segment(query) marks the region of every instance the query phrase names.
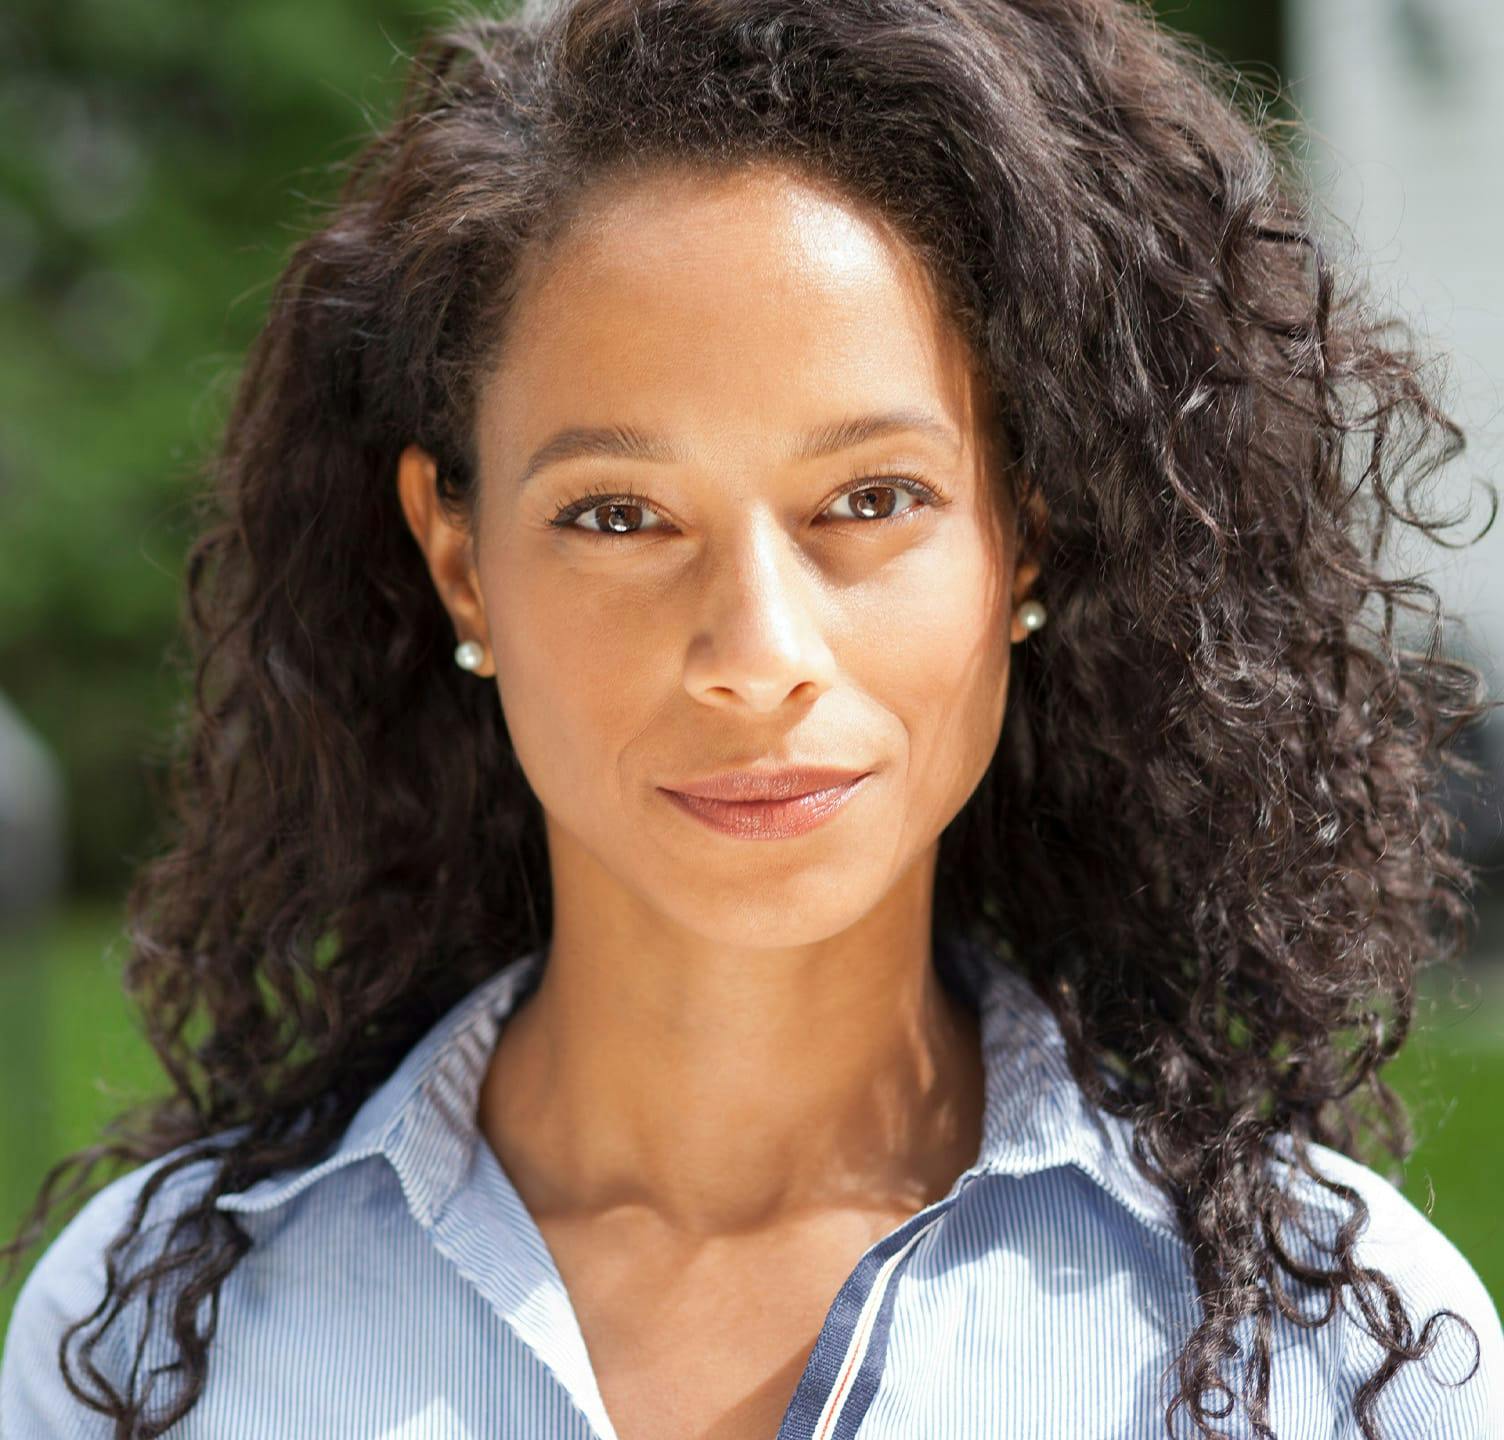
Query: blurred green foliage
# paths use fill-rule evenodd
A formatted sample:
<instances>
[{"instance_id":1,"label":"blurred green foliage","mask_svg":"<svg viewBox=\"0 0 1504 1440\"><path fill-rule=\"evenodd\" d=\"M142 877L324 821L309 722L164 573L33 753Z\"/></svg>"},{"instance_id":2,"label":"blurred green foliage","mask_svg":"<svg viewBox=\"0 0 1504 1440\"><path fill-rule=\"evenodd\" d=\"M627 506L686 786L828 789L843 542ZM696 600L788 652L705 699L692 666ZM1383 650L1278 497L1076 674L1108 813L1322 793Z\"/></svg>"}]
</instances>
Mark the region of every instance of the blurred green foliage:
<instances>
[{"instance_id":1,"label":"blurred green foliage","mask_svg":"<svg viewBox=\"0 0 1504 1440\"><path fill-rule=\"evenodd\" d=\"M73 0L0 9L0 335L0 634L0 684L61 757L68 788L74 886L100 894L118 890L155 831L148 758L164 750L180 686L163 659L178 627L179 569L191 526L186 504L196 462L212 446L242 352L260 324L269 289L314 202L332 196L334 162L350 152L394 98L404 50L437 11L403 3L261 0L252 6L193 6L161 0Z\"/></svg>"},{"instance_id":2,"label":"blurred green foliage","mask_svg":"<svg viewBox=\"0 0 1504 1440\"><path fill-rule=\"evenodd\" d=\"M169 656L178 627L179 580L196 465L213 446L243 350L259 326L272 282L318 205L332 198L338 163L391 112L406 57L419 33L449 16L445 7L392 0L259 0L247 6L194 6L179 0L16 0L0 10L0 366L0 685L60 757L68 791L72 887L95 895L116 893L158 839L160 765L183 693ZM1268 84L1278 59L1278 6L1183 0L1158 7L1168 25L1198 34Z\"/></svg>"}]
</instances>

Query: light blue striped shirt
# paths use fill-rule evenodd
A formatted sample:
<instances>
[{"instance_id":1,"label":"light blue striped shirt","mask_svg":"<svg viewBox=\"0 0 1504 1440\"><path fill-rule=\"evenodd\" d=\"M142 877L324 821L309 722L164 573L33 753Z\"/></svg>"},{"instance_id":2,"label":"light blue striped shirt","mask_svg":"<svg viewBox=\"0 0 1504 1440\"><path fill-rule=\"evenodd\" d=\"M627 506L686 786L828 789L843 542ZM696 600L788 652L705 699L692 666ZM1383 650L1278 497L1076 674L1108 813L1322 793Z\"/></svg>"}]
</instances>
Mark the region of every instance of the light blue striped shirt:
<instances>
[{"instance_id":1,"label":"light blue striped shirt","mask_svg":"<svg viewBox=\"0 0 1504 1440\"><path fill-rule=\"evenodd\" d=\"M358 1112L328 1159L265 1179L217 1203L240 1218L255 1243L224 1284L204 1395L170 1437L409 1440L616 1440L570 1300L543 1237L477 1126L479 1088L500 1027L547 957L542 949L509 963L443 1016ZM1164 1435L1174 1356L1198 1315L1187 1255L1160 1192L1135 1170L1127 1147L1132 1128L1082 1101L1051 1011L1020 976L946 942L979 1008L986 1079L984 1134L978 1157L947 1193L868 1248L834 1297L775 1440L1045 1440L1143 1440ZM1316 1149L1323 1170L1359 1190L1373 1212L1359 1250L1397 1282L1417 1324L1441 1305L1466 1315L1482 1342L1479 1373L1455 1388L1477 1353L1465 1331L1448 1320L1427 1363L1404 1365L1380 1397L1376 1416L1394 1440L1496 1440L1504 1435L1504 1337L1497 1310L1468 1261L1389 1181L1333 1150ZM7 1440L80 1440L113 1432L65 1388L55 1356L61 1330L103 1294L102 1253L158 1159L104 1186L41 1255L20 1293L0 1363L0 1434ZM1382 1357L1353 1317L1308 1330L1278 1319L1273 1344L1270 1423L1279 1440L1359 1440L1350 1400ZM158 1196L164 1218L207 1175L210 1159L184 1168ZM101 1368L123 1386L141 1321L117 1340ZM174 1356L158 1334L160 1306L142 1372ZM1221 1424L1230 1435L1252 1436L1241 1401ZM713 1362L713 1356L688 1354L686 1368ZM1223 1369L1236 1389L1242 1360ZM1174 1434L1193 1434L1182 1410Z\"/></svg>"}]
</instances>

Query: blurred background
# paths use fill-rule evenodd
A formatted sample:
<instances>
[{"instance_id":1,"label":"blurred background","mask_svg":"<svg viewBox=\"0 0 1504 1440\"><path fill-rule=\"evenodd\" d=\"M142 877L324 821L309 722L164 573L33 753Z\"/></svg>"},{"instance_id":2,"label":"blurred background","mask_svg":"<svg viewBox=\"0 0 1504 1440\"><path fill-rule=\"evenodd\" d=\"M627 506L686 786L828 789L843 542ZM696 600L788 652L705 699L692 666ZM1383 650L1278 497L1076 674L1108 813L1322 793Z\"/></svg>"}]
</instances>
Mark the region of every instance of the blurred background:
<instances>
[{"instance_id":1,"label":"blurred background","mask_svg":"<svg viewBox=\"0 0 1504 1440\"><path fill-rule=\"evenodd\" d=\"M123 889L160 840L162 760L184 696L166 655L175 638L192 466L213 443L244 348L259 326L270 287L314 204L333 195L337 166L391 110L406 51L445 10L393 0L259 0L252 6L193 6L182 0L14 0L0 12L0 1229L9 1240L48 1165L91 1140L124 1103L159 1089L155 1063L121 1000ZM1502 483L1500 385L1504 372L1504 86L1504 5L1492 0L1183 0L1155 6L1161 19L1236 66L1239 102L1305 124L1296 148L1331 209L1333 255L1357 243L1379 290L1437 356L1440 395L1468 432L1467 451L1437 478L1437 499L1472 515L1451 537L1476 535L1489 516L1479 477ZM1504 909L1499 884L1500 819L1495 797L1457 795L1466 851L1483 867L1478 934L1464 993L1433 983L1410 1046L1387 1074L1410 1105L1420 1141L1404 1173L1404 1191L1454 1240L1504 1305L1504 1140ZM1504 523L1468 549L1405 550L1398 562L1427 572L1461 620L1447 628L1447 647L1496 681L1504 633ZM1493 774L1500 767L1499 727L1491 721L1469 743ZM20 1282L0 1288L0 1334Z\"/></svg>"}]
</instances>

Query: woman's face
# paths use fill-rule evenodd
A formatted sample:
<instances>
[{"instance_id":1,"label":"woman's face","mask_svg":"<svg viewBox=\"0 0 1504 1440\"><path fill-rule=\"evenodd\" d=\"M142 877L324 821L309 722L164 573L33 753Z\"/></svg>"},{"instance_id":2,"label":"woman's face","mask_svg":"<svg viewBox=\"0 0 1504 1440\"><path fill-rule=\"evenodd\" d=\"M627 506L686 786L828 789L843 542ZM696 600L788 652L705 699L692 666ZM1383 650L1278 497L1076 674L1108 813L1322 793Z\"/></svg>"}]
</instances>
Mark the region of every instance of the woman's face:
<instances>
[{"instance_id":1,"label":"woman's face","mask_svg":"<svg viewBox=\"0 0 1504 1440\"><path fill-rule=\"evenodd\" d=\"M480 509L473 541L413 505L433 469L415 447L402 457L402 499L460 638L481 642L519 761L545 812L557 892L561 856L660 915L730 944L805 944L850 926L933 861L936 839L982 778L1000 735L1012 644L1027 634L1012 615L1037 567L1014 568L1012 512L998 498L998 459L968 358L911 254L873 218L786 172L769 168L708 180L675 172L596 192L569 233L525 274L500 362L483 387L478 422ZM788 763L872 771L841 808L809 832L773 840L728 837L685 812L662 789L732 767ZM800 446L840 423L897 412L910 419L802 459Z\"/></svg>"}]
</instances>

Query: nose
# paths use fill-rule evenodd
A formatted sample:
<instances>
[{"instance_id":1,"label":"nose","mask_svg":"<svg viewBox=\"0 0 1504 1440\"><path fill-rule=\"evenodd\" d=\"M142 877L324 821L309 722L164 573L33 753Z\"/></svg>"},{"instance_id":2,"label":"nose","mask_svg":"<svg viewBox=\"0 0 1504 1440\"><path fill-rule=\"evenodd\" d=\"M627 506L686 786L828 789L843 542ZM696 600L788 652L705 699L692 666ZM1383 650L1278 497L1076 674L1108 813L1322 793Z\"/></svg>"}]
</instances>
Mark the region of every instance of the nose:
<instances>
[{"instance_id":1,"label":"nose","mask_svg":"<svg viewBox=\"0 0 1504 1440\"><path fill-rule=\"evenodd\" d=\"M828 688L835 675L835 659L824 636L834 604L814 567L771 516L756 515L737 539L704 551L704 602L686 654L684 686L703 704L774 712L790 697L807 704Z\"/></svg>"}]
</instances>

